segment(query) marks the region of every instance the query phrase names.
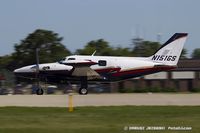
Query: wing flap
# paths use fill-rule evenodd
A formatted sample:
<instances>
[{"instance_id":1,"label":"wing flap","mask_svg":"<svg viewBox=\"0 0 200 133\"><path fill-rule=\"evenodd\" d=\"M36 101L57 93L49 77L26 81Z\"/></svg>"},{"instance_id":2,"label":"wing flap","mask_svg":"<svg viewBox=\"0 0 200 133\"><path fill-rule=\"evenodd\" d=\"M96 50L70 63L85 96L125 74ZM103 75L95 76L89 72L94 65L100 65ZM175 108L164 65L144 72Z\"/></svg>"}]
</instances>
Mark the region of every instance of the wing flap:
<instances>
[{"instance_id":1,"label":"wing flap","mask_svg":"<svg viewBox=\"0 0 200 133\"><path fill-rule=\"evenodd\" d=\"M102 77L95 71L90 68L91 67L85 66L77 66L75 67L74 68L74 69L72 73L72 76L76 76L80 77L84 76L88 78L89 79L97 79Z\"/></svg>"}]
</instances>

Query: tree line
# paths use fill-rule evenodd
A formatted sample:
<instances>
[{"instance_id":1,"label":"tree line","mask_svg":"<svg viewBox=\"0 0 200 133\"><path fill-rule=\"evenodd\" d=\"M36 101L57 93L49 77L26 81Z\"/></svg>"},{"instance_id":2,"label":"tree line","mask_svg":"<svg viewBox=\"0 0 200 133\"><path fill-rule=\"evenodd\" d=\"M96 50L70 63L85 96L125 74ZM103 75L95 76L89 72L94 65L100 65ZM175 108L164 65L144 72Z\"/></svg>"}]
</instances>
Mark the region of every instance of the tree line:
<instances>
[{"instance_id":1,"label":"tree line","mask_svg":"<svg viewBox=\"0 0 200 133\"><path fill-rule=\"evenodd\" d=\"M130 47L125 47L125 48L120 46L116 47L112 47L107 41L103 39L93 40L87 43L82 49L78 49L73 53L63 44L62 43L63 37L60 37L59 34L49 30L41 29L37 29L32 33L27 35L27 37L22 40L18 43L14 45L14 52L9 55L1 56L0 59L0 70L6 69L12 71L17 68L28 65L35 64L36 62L35 56L36 48L40 49L39 50L39 55L40 63L55 62L61 59L66 56L73 54L87 55L91 55L95 50L96 52L95 56L96 55L107 56L132 56L137 57L142 56L147 57L151 55L160 47L160 43L158 42L148 41L144 40L141 38L133 38ZM200 58L200 48L198 48L194 50L191 57L196 59ZM181 54L181 58L186 58L187 53L187 49L184 49Z\"/></svg>"}]
</instances>

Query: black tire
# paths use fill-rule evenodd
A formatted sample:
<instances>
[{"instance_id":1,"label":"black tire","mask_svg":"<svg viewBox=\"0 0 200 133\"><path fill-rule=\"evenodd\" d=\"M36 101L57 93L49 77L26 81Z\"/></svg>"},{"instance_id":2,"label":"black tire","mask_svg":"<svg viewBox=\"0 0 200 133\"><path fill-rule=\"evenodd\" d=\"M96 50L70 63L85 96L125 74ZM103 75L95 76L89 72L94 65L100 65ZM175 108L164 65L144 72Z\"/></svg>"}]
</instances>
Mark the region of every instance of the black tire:
<instances>
[{"instance_id":1,"label":"black tire","mask_svg":"<svg viewBox=\"0 0 200 133\"><path fill-rule=\"evenodd\" d=\"M42 88L38 88L36 91L36 94L39 95L43 95L44 94L44 90Z\"/></svg>"},{"instance_id":2,"label":"black tire","mask_svg":"<svg viewBox=\"0 0 200 133\"><path fill-rule=\"evenodd\" d=\"M87 95L88 93L88 89L86 88L80 88L79 90L79 94L82 95Z\"/></svg>"}]
</instances>

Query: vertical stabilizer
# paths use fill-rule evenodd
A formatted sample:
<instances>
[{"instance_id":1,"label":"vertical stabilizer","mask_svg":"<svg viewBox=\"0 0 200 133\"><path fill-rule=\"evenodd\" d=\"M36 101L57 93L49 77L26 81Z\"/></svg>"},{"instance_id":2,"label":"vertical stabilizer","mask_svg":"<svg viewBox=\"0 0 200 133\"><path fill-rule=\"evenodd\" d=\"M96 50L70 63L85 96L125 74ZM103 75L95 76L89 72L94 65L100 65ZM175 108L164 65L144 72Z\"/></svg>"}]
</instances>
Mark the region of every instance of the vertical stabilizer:
<instances>
[{"instance_id":1,"label":"vertical stabilizer","mask_svg":"<svg viewBox=\"0 0 200 133\"><path fill-rule=\"evenodd\" d=\"M185 42L188 34L186 33L175 33L167 42L162 45L160 49L155 52L156 53L151 56L148 58L155 62L161 63L165 65L175 65L173 66L177 65L179 59Z\"/></svg>"}]
</instances>

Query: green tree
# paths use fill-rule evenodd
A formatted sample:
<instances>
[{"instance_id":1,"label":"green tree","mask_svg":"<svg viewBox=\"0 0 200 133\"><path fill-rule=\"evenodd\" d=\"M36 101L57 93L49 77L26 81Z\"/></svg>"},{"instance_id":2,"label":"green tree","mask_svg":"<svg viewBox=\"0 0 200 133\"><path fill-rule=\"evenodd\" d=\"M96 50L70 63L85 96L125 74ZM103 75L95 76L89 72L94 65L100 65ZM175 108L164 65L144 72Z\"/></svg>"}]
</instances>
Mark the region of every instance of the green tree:
<instances>
[{"instance_id":1,"label":"green tree","mask_svg":"<svg viewBox=\"0 0 200 133\"><path fill-rule=\"evenodd\" d=\"M183 48L182 52L181 53L181 57L179 58L183 59L186 59L187 57L187 49Z\"/></svg>"},{"instance_id":2,"label":"green tree","mask_svg":"<svg viewBox=\"0 0 200 133\"><path fill-rule=\"evenodd\" d=\"M194 49L192 54L192 58L196 59L200 59L200 48L195 48L197 49Z\"/></svg>"},{"instance_id":3,"label":"green tree","mask_svg":"<svg viewBox=\"0 0 200 133\"><path fill-rule=\"evenodd\" d=\"M115 48L111 47L108 42L102 39L98 39L100 40L94 40L87 43L83 49L78 49L76 52L76 54L85 55L91 55L95 50L96 52L95 56L96 55L107 56L131 56L133 55L131 51L130 52L129 48L123 48L119 46L120 47Z\"/></svg>"},{"instance_id":4,"label":"green tree","mask_svg":"<svg viewBox=\"0 0 200 133\"><path fill-rule=\"evenodd\" d=\"M0 70L5 69L6 69L7 65L13 60L11 55L7 55L5 56L1 56L0 59Z\"/></svg>"},{"instance_id":5,"label":"green tree","mask_svg":"<svg viewBox=\"0 0 200 133\"><path fill-rule=\"evenodd\" d=\"M134 55L130 49L131 48L127 48L118 47L116 48L115 48L111 51L113 51L112 54L113 52L113 56L134 56Z\"/></svg>"},{"instance_id":6,"label":"green tree","mask_svg":"<svg viewBox=\"0 0 200 133\"><path fill-rule=\"evenodd\" d=\"M13 70L13 69L27 65L34 64L36 63L35 54L36 48L40 49L39 50L39 55L40 63L51 62L57 61L58 60L70 54L70 51L60 42L64 39L61 37L60 38L58 34L51 31L40 29L38 29L34 31L34 32L30 34L23 40L18 44L15 44L14 49L15 47L15 51L12 55L12 59L13 59L9 65L9 69Z\"/></svg>"},{"instance_id":7,"label":"green tree","mask_svg":"<svg viewBox=\"0 0 200 133\"><path fill-rule=\"evenodd\" d=\"M85 45L86 46L82 49L78 49L76 52L76 54L85 55L91 55L95 50L96 52L95 56L96 55L103 55L101 56L105 55L107 56L112 55L114 54L112 54L113 52L112 47L110 47L108 42L102 39L98 39L100 40L91 41Z\"/></svg>"},{"instance_id":8,"label":"green tree","mask_svg":"<svg viewBox=\"0 0 200 133\"><path fill-rule=\"evenodd\" d=\"M161 45L157 42L145 41L144 40L140 38L136 38L132 40L134 41L132 42L134 46L133 50L133 54L134 52L135 56L142 57L146 57L150 56L156 52L156 50L158 50L160 46Z\"/></svg>"}]
</instances>

